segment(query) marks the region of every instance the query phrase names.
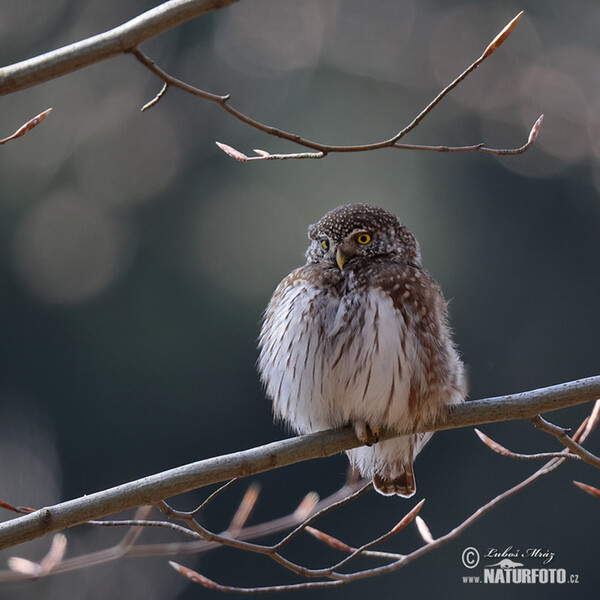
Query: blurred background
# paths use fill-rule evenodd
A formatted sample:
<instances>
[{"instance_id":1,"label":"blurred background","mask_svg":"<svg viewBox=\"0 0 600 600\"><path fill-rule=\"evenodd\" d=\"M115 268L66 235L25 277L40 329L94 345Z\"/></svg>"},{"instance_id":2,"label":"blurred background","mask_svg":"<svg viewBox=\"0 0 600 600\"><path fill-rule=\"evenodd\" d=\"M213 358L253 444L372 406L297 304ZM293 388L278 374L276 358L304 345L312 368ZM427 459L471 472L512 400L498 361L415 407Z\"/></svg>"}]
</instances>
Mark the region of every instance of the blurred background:
<instances>
[{"instance_id":1,"label":"blurred background","mask_svg":"<svg viewBox=\"0 0 600 600\"><path fill-rule=\"evenodd\" d=\"M439 91L475 59L516 12L526 12L510 39L404 140L409 143L518 147L541 112L546 116L538 142L527 154L515 157L398 151L330 156L320 161L237 163L216 148L217 140L250 154L254 147L273 152L298 151L297 147L244 126L213 105L173 89L150 112L139 112L162 84L128 55L0 99L0 138L51 105L53 113L39 128L0 149L0 498L13 504L43 507L185 463L266 443L290 435L273 421L254 368L261 313L281 277L303 262L307 227L335 206L350 202L372 202L398 214L420 241L425 264L445 291L458 344L469 371L471 399L495 396L600 374L600 37L600 6L592 0L496 2L381 0L245 0L172 30L142 46L144 51L172 74L215 94L231 93L233 106L268 124L331 144L365 143L388 138L409 122ZM598 486L598 472L572 461L498 507L458 539L394 574L315 594L329 598L400 597L505 598L506 586L463 585L462 576L475 574L460 563L463 548L538 548L556 553L551 566L579 574L578 598L598 597L598 502L572 485L573 478ZM479 442L471 428L437 434L417 460L418 498L428 498L421 513L436 537L447 532L481 505L538 467L495 455ZM109 29L153 7L158 1L3 0L0 6L0 64L7 65ZM186 582L161 558L129 559L35 582L0 586L0 599L105 598L186 599L223 596ZM263 490L251 523L289 513L310 489L325 497L344 483L347 461L343 455L258 476ZM369 495L322 521L321 528L357 546L391 527L415 502ZM241 586L289 583L297 579L265 560L220 549L207 555L175 558L218 582ZM481 427L488 435L517 452L559 450L557 442L526 423L512 422ZM123 533L82 527L68 532L68 556L109 546ZM206 527L225 528L248 482L240 482L205 512ZM290 556L318 568L340 556L303 537ZM565 586L509 586L512 597L565 598ZM12 554L40 560L51 542L46 538L0 553L0 570ZM396 552L409 552L421 543L413 525L386 546ZM550 415L562 426L576 427L591 405ZM207 494L205 490L174 501L179 508L190 508ZM600 451L597 432L588 447Z\"/></svg>"}]
</instances>

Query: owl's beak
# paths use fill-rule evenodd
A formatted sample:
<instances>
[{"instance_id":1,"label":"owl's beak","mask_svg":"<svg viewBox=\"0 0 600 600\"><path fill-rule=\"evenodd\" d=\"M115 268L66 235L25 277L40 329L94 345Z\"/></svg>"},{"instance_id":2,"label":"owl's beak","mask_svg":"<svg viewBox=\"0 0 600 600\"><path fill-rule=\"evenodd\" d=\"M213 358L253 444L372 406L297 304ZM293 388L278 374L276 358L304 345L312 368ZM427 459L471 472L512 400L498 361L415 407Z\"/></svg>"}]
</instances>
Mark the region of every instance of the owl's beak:
<instances>
[{"instance_id":1,"label":"owl's beak","mask_svg":"<svg viewBox=\"0 0 600 600\"><path fill-rule=\"evenodd\" d=\"M348 259L347 255L345 255L342 251L340 247L338 247L336 251L336 262L340 270L340 271L344 269L343 268Z\"/></svg>"}]
</instances>

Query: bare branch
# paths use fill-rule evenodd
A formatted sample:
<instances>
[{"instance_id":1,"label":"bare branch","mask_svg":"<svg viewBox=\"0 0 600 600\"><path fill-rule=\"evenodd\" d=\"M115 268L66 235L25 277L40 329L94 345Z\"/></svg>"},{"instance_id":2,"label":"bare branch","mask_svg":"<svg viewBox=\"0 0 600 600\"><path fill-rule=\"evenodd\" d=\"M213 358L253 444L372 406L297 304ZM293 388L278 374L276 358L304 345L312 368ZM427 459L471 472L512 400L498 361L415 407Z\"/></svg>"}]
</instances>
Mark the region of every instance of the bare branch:
<instances>
[{"instance_id":1,"label":"bare branch","mask_svg":"<svg viewBox=\"0 0 600 600\"><path fill-rule=\"evenodd\" d=\"M418 503L393 527L389 531L365 544L358 548L354 549L349 556L327 569L319 570L315 570L316 577L325 575L330 576L347 564L357 556L366 554L375 546L396 535L415 519L424 504L425 498ZM404 556L400 555L395 558L400 561Z\"/></svg>"},{"instance_id":2,"label":"bare branch","mask_svg":"<svg viewBox=\"0 0 600 600\"><path fill-rule=\"evenodd\" d=\"M531 419L535 427L552 435L557 438L560 442L572 452L578 456L584 461L600 469L600 458L591 453L567 435L567 431L543 419L539 414Z\"/></svg>"},{"instance_id":3,"label":"bare branch","mask_svg":"<svg viewBox=\"0 0 600 600\"><path fill-rule=\"evenodd\" d=\"M168 74L138 48L133 48L131 52L139 62L161 79L165 84L159 95L141 109L145 110L157 102L170 85L202 99L215 103L235 118L248 125L267 134L292 142L309 149L314 152L286 153L270 153L264 150L255 149L256 156L249 156L227 144L216 142L217 146L232 158L242 162L263 160L316 159L324 158L330 153L373 151L388 148L442 152L482 152L505 156L525 153L535 142L543 119L543 115L538 118L531 130L527 142L518 148L502 149L489 147L482 143L465 146L440 146L405 144L398 143L404 136L417 127L423 119L437 104L466 78L505 41L512 31L523 13L519 13L491 42L481 56L448 85L405 127L389 139L375 143L339 146L317 142L257 121L240 112L229 103L230 95L218 95L195 87Z\"/></svg>"},{"instance_id":4,"label":"bare branch","mask_svg":"<svg viewBox=\"0 0 600 600\"><path fill-rule=\"evenodd\" d=\"M305 575L309 577L324 576L334 579L323 581L310 581L296 584L252 587L239 587L220 584L195 571L177 563L170 561L172 567L187 578L208 588L226 592L232 592L246 594L271 593L283 591L317 589L342 585L361 579L382 575L397 571L421 556L456 538L477 520L490 511L501 502L531 484L539 478L555 469L563 463L571 450L567 447L558 458L552 458L548 463L518 484L500 494L478 509L464 521L448 533L435 539L422 519L417 520L417 526L425 542L423 546L412 552L382 566L344 574L334 570L335 566L329 569L307 569ZM583 443L599 419L593 414L586 418L573 437L579 443ZM412 520L420 508L421 502L395 527L401 527L405 521ZM578 486L595 496L595 488L575 482ZM382 535L364 546L368 547L386 537ZM338 565L346 563L341 561Z\"/></svg>"},{"instance_id":5,"label":"bare branch","mask_svg":"<svg viewBox=\"0 0 600 600\"><path fill-rule=\"evenodd\" d=\"M239 0L170 0L113 29L44 54L0 69L0 95L8 94L61 76L128 52L135 48L145 41L163 33L185 22L212 11L217 10L234 3Z\"/></svg>"},{"instance_id":6,"label":"bare branch","mask_svg":"<svg viewBox=\"0 0 600 600\"><path fill-rule=\"evenodd\" d=\"M195 518L200 509L235 482L233 480L222 486L197 508L188 512L176 511L164 502L159 503L168 517L183 520L191 529L167 521L147 521L151 507L140 509L135 519L114 521L95 521L88 524L113 527L126 526L131 528L118 546L108 550L63 561L64 544L54 544L47 557L38 564L24 559L11 559L10 565L14 572L0 572L0 581L28 579L89 566L128 555L148 555L144 548L133 545L143 528L158 527L193 537L197 541L180 544L155 544L151 553L165 554L184 551L206 551L218 545L226 545L267 556L302 577L322 580L281 586L242 588L222 585L180 564L171 562L172 566L182 574L196 582L214 589L247 593L275 592L284 590L317 588L344 584L362 578L375 576L395 571L421 555L452 539L499 502L556 468L570 455L571 449L566 448L543 467L516 486L495 498L446 535L436 539L418 513L424 501L420 502L389 531L356 548L312 527L312 523L325 514L348 503L372 487L370 483L355 482L356 490L346 494L343 489L337 493L341 498L330 497L322 510L317 510L315 494L309 494L294 512L286 518L244 529L243 525L257 498L257 491L252 485L244 496L232 522L240 521L239 537L248 538L267 534L274 527L289 527L295 520L304 519L294 530L271 547L232 539L231 530L216 535L199 525ZM311 569L290 561L280 554L281 549L303 530L325 543L349 555L329 568ZM371 550L378 544L398 533L414 519L425 545L408 555ZM571 439L579 448L600 420L600 401L597 401L591 413L584 421ZM360 555L385 560L386 564L380 567L342 574L339 570ZM514 454L479 432L484 443L503 454ZM574 481L580 488L594 496L600 494L596 488ZM13 511L18 509L6 503L1 503L3 507Z\"/></svg>"},{"instance_id":7,"label":"bare branch","mask_svg":"<svg viewBox=\"0 0 600 600\"><path fill-rule=\"evenodd\" d=\"M207 497L197 508L190 512L191 515L194 516L200 512L210 503L217 497L236 482L239 480L237 478L233 478L225 484L221 486Z\"/></svg>"},{"instance_id":8,"label":"bare branch","mask_svg":"<svg viewBox=\"0 0 600 600\"><path fill-rule=\"evenodd\" d=\"M498 155L509 155L520 154L528 150L535 141L543 118L537 120L532 129L527 143L517 148L505 149L489 147L483 143L461 146L439 146L404 144L399 143L402 138L416 127L429 112L502 44L514 29L522 14L517 15L493 40L479 58L448 85L406 126L389 139L373 143L342 146L316 142L262 123L243 114L229 104L230 95L219 95L199 89L173 77L161 69L139 49L141 43L195 17L231 4L238 0L171 0L111 30L28 60L0 69L0 95L7 94L63 75L124 53L132 53L136 59L163 81L164 85L156 96L141 108L143 112L156 105L171 86L206 100L216 103L233 117L254 128L273 136L293 142L313 151L282 154L255 149L256 156L250 157L228 145L218 142L218 146L231 157L243 162L260 160L311 159L323 158L330 153L369 151L388 148L442 152L483 152ZM15 134L3 141L19 137Z\"/></svg>"},{"instance_id":9,"label":"bare branch","mask_svg":"<svg viewBox=\"0 0 600 600\"><path fill-rule=\"evenodd\" d=\"M208 542L190 530L181 531L187 536L189 531L196 539L192 541L145 544L135 544L146 527L145 523L154 507L146 506L137 510L133 520L125 521L105 521L87 522L95 525L115 527L133 523L121 541L115 546L102 550L65 559L45 575L62 573L78 570L128 557L171 556L185 554L198 554L212 550L220 545L215 542ZM306 495L293 513L261 523L245 527L238 532L236 538L247 540L259 538L296 527L315 514L350 497L364 486L365 481L351 481L326 498L319 500L318 495L312 492ZM17 581L39 577L39 573L34 575L12 571L0 571L0 582ZM177 532L177 528L170 528Z\"/></svg>"},{"instance_id":10,"label":"bare branch","mask_svg":"<svg viewBox=\"0 0 600 600\"><path fill-rule=\"evenodd\" d=\"M577 460L581 460L580 456L573 454L564 455L562 452L549 452L530 454L516 453L508 449L492 439L477 429L474 429L475 432L483 443L496 453L512 458L527 460L531 460L555 458L563 456Z\"/></svg>"},{"instance_id":11,"label":"bare branch","mask_svg":"<svg viewBox=\"0 0 600 600\"><path fill-rule=\"evenodd\" d=\"M286 545L295 537L314 522L326 514L352 501L370 489L371 489L371 482L363 482L363 485L351 494L344 498L323 508L301 523L290 533L277 544L273 547L277 550L281 550Z\"/></svg>"},{"instance_id":12,"label":"bare branch","mask_svg":"<svg viewBox=\"0 0 600 600\"><path fill-rule=\"evenodd\" d=\"M311 459L326 457L362 445L351 428L314 433L268 444L263 446L185 465L102 491L45 508L0 524L0 548L8 547L99 518L143 505L156 504L162 500L190 490L238 477L244 477ZM381 431L380 440L418 432L443 430L514 419L530 419L538 414L595 400L600 396L600 375L528 392L469 402L451 407L436 421L422 424L410 430Z\"/></svg>"}]
</instances>

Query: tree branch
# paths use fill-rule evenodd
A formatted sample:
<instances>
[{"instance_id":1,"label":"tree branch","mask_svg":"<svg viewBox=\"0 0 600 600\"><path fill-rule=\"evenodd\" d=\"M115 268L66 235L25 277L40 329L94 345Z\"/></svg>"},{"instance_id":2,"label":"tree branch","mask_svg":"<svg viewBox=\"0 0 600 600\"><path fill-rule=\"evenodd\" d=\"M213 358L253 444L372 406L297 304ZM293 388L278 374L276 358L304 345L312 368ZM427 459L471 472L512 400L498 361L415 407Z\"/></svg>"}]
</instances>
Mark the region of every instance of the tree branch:
<instances>
[{"instance_id":1,"label":"tree branch","mask_svg":"<svg viewBox=\"0 0 600 600\"><path fill-rule=\"evenodd\" d=\"M461 146L404 144L399 141L417 126L441 100L473 72L477 67L497 50L515 28L523 13L519 13L498 33L480 56L433 99L410 123L388 139L372 143L351 145L333 145L314 141L260 122L244 114L229 104L230 96L207 92L171 76L159 67L138 48L141 43L190 19L233 3L238 0L170 0L116 28L45 54L0 69L0 96L49 80L121 54L130 53L143 65L163 81L162 89L153 99L142 107L142 112L156 105L171 86L217 104L234 118L256 129L276 137L293 142L311 151L277 154L255 148L256 156L250 157L229 145L217 142L218 147L231 157L240 161L300 159L321 159L332 153L364 152L389 148L441 152L482 152L502 156L523 154L535 143L541 126L543 115L539 117L530 130L527 142L517 148L501 148L489 147L482 143ZM15 138L16 134L3 141L8 141Z\"/></svg>"},{"instance_id":2,"label":"tree branch","mask_svg":"<svg viewBox=\"0 0 600 600\"><path fill-rule=\"evenodd\" d=\"M232 4L239 0L170 0L117 27L97 35L24 61L0 69L0 95L5 95L58 77L131 51L145 41L196 17Z\"/></svg>"},{"instance_id":3,"label":"tree branch","mask_svg":"<svg viewBox=\"0 0 600 600\"><path fill-rule=\"evenodd\" d=\"M0 549L12 546L95 519L139 506L158 503L163 499L211 484L228 480L235 477L244 477L307 460L330 456L361 445L351 428L320 432L271 443L260 447L195 462L79 498L64 502L0 524ZM600 397L600 375L536 390L470 402L452 407L438 420L410 429L380 432L380 440L413 433L457 428L515 419L530 419L539 414L591 401Z\"/></svg>"},{"instance_id":4,"label":"tree branch","mask_svg":"<svg viewBox=\"0 0 600 600\"><path fill-rule=\"evenodd\" d=\"M600 458L591 453L576 442L568 435L566 430L553 424L548 422L539 415L537 415L531 419L535 427L554 436L568 449L584 461L600 469Z\"/></svg>"},{"instance_id":5,"label":"tree branch","mask_svg":"<svg viewBox=\"0 0 600 600\"><path fill-rule=\"evenodd\" d=\"M390 148L439 152L482 152L502 156L516 155L526 152L536 141L543 119L543 114L538 118L531 129L526 143L516 148L493 148L481 143L463 146L439 146L399 143L403 137L417 127L422 120L454 89L472 73L477 67L497 50L515 28L523 13L520 12L498 33L479 58L474 61L458 76L440 91L436 97L406 126L388 139L373 143L349 145L333 145L307 139L295 133L282 130L258 121L242 113L230 104L230 94L220 95L200 89L172 76L162 69L138 48L130 50L138 61L163 81L163 86L158 94L140 109L144 111L156 105L171 86L207 101L215 103L236 119L262 132L297 144L313 151L276 154L259 149L254 149L256 156L249 156L227 144L216 142L217 146L229 156L241 162L263 160L312 159L324 158L331 153L365 152Z\"/></svg>"},{"instance_id":6,"label":"tree branch","mask_svg":"<svg viewBox=\"0 0 600 600\"><path fill-rule=\"evenodd\" d=\"M82 569L128 557L172 556L184 554L199 554L218 548L220 544L202 539L193 541L165 542L142 544L136 543L145 527L131 526L121 541L114 546L93 552L65 559L55 566L49 574L53 575ZM309 492L302 500L294 511L286 515L256 524L244 527L232 535L232 523L222 534L241 540L247 540L260 538L297 527L316 514L323 514L324 509L336 509L344 501L350 499L365 484L364 480L347 481L340 489L327 497L320 500L316 492ZM11 570L0 570L0 583L25 580L33 578L30 574ZM150 512L156 507L146 506L136 510L135 519L148 519ZM91 521L87 523L99 526L123 526L125 521ZM195 510L200 510L215 495L214 493ZM254 481L248 489L256 489L257 485ZM221 492L225 486L221 486L216 493ZM246 495L239 508L245 503Z\"/></svg>"},{"instance_id":7,"label":"tree branch","mask_svg":"<svg viewBox=\"0 0 600 600\"><path fill-rule=\"evenodd\" d=\"M479 508L447 534L434 538L424 520L416 515L425 500L419 503L393 528L383 535L373 539L359 549L353 549L339 540L318 532L317 537L329 545L350 553L348 559L362 553L363 548L368 548L382 540L394 535L396 531L415 519L419 531L425 544L406 555L385 556L392 561L381 566L345 573L337 571L339 566L348 563L345 559L326 569L294 569L306 578L323 577L327 579L319 581L312 580L284 585L271 585L251 587L240 587L220 584L193 570L170 560L170 565L179 573L192 581L210 589L244 594L275 593L284 591L318 589L341 586L360 579L375 577L395 572L431 551L436 549L459 536L476 521L505 500L531 484L539 478L558 468L565 460L571 450L566 447L558 457L554 457L538 470L516 485L501 493ZM596 426L599 414L597 402L594 410L582 423L573 437L576 444L582 443ZM577 485L594 496L600 495L600 490L579 482Z\"/></svg>"}]
</instances>

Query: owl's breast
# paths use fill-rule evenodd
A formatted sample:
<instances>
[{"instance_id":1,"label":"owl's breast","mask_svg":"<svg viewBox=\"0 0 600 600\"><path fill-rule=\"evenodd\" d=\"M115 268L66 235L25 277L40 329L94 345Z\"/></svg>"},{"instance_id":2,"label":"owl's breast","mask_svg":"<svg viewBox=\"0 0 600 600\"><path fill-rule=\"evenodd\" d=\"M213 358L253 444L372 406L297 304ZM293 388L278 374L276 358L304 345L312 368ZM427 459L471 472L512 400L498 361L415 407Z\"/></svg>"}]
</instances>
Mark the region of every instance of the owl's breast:
<instances>
[{"instance_id":1,"label":"owl's breast","mask_svg":"<svg viewBox=\"0 0 600 600\"><path fill-rule=\"evenodd\" d=\"M391 421L402 422L408 407L410 354L414 352L414 343L409 339L403 318L388 295L378 288L365 289L355 286L351 277L341 286L317 286L307 279L289 277L276 291L267 310L261 334L259 368L269 396L273 399L275 413L302 432L340 426L359 419L383 425Z\"/></svg>"}]
</instances>

